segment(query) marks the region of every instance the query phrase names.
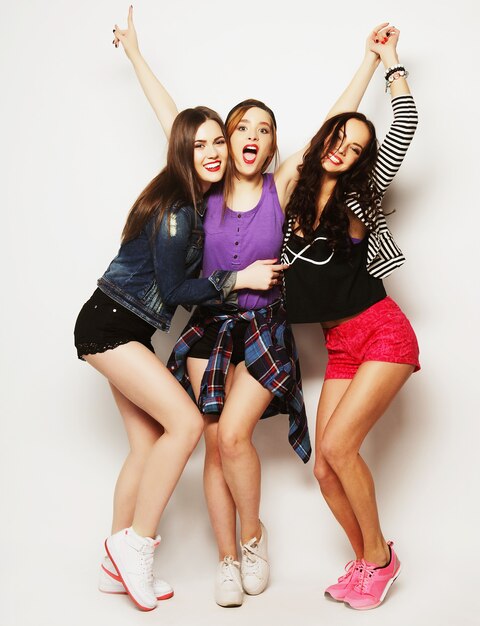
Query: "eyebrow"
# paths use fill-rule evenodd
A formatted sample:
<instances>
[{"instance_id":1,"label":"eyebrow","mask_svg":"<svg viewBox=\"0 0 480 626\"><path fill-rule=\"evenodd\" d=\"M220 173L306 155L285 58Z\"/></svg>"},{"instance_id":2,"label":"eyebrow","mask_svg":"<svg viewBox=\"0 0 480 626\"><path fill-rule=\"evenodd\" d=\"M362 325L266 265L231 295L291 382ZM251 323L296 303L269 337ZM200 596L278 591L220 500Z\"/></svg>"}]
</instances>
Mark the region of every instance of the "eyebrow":
<instances>
[{"instance_id":1,"label":"eyebrow","mask_svg":"<svg viewBox=\"0 0 480 626\"><path fill-rule=\"evenodd\" d=\"M208 141L205 139L195 139L194 142L197 143L205 143ZM225 139L224 135L221 135L217 137L212 141L216 141L220 139Z\"/></svg>"},{"instance_id":2,"label":"eyebrow","mask_svg":"<svg viewBox=\"0 0 480 626\"><path fill-rule=\"evenodd\" d=\"M272 127L270 126L272 125L267 122L263 121L258 124L260 125L264 125L271 129ZM244 122L251 123L251 120L247 119L248 118L244 118L240 120L239 123Z\"/></svg>"},{"instance_id":3,"label":"eyebrow","mask_svg":"<svg viewBox=\"0 0 480 626\"><path fill-rule=\"evenodd\" d=\"M341 129L340 127L339 132L342 132L343 134L344 139L348 139L348 136L342 127ZM363 146L357 142L352 142L352 145L356 145L357 146L363 151L364 147L365 146Z\"/></svg>"}]
</instances>

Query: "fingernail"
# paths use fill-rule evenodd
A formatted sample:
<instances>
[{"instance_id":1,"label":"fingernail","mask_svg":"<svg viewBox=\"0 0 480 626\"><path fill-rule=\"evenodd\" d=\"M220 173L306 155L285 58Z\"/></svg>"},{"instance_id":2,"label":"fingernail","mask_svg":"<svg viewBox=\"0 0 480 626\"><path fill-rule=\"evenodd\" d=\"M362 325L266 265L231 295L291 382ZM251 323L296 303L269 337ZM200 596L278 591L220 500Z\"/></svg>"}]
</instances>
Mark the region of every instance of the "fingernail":
<instances>
[{"instance_id":1,"label":"fingernail","mask_svg":"<svg viewBox=\"0 0 480 626\"><path fill-rule=\"evenodd\" d=\"M379 40L377 39L375 39L375 43L379 43Z\"/></svg>"}]
</instances>

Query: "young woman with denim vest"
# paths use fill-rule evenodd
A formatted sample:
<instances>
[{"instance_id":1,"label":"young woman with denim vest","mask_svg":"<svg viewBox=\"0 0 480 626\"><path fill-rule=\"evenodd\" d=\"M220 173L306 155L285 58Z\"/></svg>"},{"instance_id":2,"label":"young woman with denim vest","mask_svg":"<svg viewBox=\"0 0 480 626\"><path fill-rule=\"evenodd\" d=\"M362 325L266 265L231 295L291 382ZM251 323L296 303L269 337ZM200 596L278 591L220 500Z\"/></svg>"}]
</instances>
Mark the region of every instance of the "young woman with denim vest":
<instances>
[{"instance_id":1,"label":"young woman with denim vest","mask_svg":"<svg viewBox=\"0 0 480 626\"><path fill-rule=\"evenodd\" d=\"M260 294L251 289L238 293L239 312L227 313L208 307L200 307L177 343L171 361L173 371L187 385L191 382L204 414L206 450L204 480L207 503L218 546L220 559L215 585L215 600L222 606L241 605L244 591L250 594L260 594L267 586L269 573L266 531L259 518L260 496L260 463L251 439L253 431L260 418L279 412L290 414L290 442L302 460L307 461L311 453L293 337L285 319L285 311L278 303L280 292L277 284L271 291ZM203 271L217 264L224 269L234 269L261 256L279 256L282 240L283 210L295 185L304 149L285 161L274 175L264 174L276 152L276 121L273 113L262 101L246 100L232 109L227 118L227 137L233 167L227 177L224 189L210 194L204 226L206 233ZM173 100L153 74L140 53L130 8L126 31L115 26L114 45L122 44L133 65L141 85L167 136L177 110ZM349 86L329 114L356 108L379 62L372 35L368 39L365 58ZM238 563L236 539L236 512L240 518L242 563ZM376 31L388 26L382 23Z\"/></svg>"},{"instance_id":2,"label":"young woman with denim vest","mask_svg":"<svg viewBox=\"0 0 480 626\"><path fill-rule=\"evenodd\" d=\"M372 476L359 451L365 438L411 374L419 369L417 340L409 322L396 303L387 296L381 279L403 263L404 258L389 231L381 207L381 200L402 162L417 126L417 111L406 81L407 72L397 57L398 30L391 27L375 42L385 70L386 87L392 94L393 121L384 141L378 149L373 125L360 113L346 112L329 118L314 137L299 169L300 176L286 209L286 234L282 259L290 265L285 277L287 318L293 323L321 323L329 355L317 412L315 475L327 503L346 534L355 555L338 581L326 589L327 595L358 610L375 608L382 602L401 569L392 542L386 542L380 526Z\"/></svg>"},{"instance_id":3,"label":"young woman with denim vest","mask_svg":"<svg viewBox=\"0 0 480 626\"><path fill-rule=\"evenodd\" d=\"M152 578L153 552L159 540L156 533L161 516L188 459L202 433L203 423L200 413L185 391L154 354L150 339L157 328L167 332L176 307L181 304L187 308L200 303L225 303L233 290L247 287L268 288L276 278L279 267L271 262L260 262L239 273L215 270L206 278L197 278L200 270L204 235L202 224L205 192L222 178L227 164L227 149L222 121L216 113L204 106L180 112L173 123L165 169L153 179L136 200L127 219L119 252L98 283L98 288L79 314L75 328L75 342L79 358L88 362L108 379L128 435L130 452L121 470L115 490L112 535L105 542L107 554L101 567L100 590L112 593L128 593L140 610L154 609L158 600L172 597L173 591L167 583Z\"/></svg>"}]
</instances>

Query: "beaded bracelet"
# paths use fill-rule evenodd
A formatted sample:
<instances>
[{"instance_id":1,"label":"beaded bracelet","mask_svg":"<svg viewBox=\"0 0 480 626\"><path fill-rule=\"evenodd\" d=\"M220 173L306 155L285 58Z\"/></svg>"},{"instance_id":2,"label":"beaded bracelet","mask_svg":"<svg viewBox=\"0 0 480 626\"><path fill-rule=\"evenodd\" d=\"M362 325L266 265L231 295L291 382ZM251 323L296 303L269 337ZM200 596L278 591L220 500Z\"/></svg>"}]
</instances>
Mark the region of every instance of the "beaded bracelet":
<instances>
[{"instance_id":1,"label":"beaded bracelet","mask_svg":"<svg viewBox=\"0 0 480 626\"><path fill-rule=\"evenodd\" d=\"M385 92L389 91L391 83L395 80L402 77L406 79L408 77L409 73L403 65L397 64L386 69L385 74Z\"/></svg>"}]
</instances>

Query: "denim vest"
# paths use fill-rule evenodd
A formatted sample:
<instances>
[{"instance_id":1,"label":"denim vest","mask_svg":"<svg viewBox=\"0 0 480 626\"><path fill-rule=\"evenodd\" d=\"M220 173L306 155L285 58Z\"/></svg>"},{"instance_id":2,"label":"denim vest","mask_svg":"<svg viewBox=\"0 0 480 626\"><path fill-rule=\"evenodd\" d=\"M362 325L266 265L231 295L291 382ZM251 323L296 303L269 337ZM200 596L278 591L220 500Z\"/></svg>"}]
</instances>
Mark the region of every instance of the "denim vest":
<instances>
[{"instance_id":1,"label":"denim vest","mask_svg":"<svg viewBox=\"0 0 480 626\"><path fill-rule=\"evenodd\" d=\"M154 232L155 216L149 220L138 237L121 245L120 250L98 282L98 287L117 302L133 312L156 328L165 331L169 330L173 316L178 305L182 305L189 311L195 303L218 305L224 302L223 288L227 285L231 288L232 272L216 270L207 278L198 278L201 269L204 234L202 222L204 206L199 216L191 205L173 207L164 213L158 230Z\"/></svg>"}]
</instances>

